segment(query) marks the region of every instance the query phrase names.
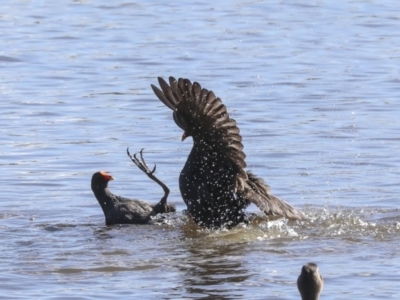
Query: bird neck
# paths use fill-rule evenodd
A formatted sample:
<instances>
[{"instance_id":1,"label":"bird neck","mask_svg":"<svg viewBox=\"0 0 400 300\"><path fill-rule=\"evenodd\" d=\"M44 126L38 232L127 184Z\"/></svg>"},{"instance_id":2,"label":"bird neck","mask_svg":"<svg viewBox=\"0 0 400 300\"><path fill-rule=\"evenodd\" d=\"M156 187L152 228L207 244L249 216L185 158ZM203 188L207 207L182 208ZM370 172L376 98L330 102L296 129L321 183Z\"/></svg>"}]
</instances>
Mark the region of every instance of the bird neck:
<instances>
[{"instance_id":1,"label":"bird neck","mask_svg":"<svg viewBox=\"0 0 400 300\"><path fill-rule=\"evenodd\" d=\"M94 190L94 192L96 197L100 205L103 209L104 211L107 210L108 210L114 206L114 204L112 200L113 196L113 195L111 192L108 187L99 187Z\"/></svg>"}]
</instances>

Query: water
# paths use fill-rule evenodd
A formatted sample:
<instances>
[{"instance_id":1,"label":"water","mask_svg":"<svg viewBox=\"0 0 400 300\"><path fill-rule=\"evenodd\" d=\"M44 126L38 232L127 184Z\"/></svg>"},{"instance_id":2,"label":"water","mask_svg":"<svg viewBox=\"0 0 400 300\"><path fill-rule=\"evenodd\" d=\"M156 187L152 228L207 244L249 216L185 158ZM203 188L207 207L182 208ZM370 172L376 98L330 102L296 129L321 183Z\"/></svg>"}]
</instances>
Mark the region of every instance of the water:
<instances>
[{"instance_id":1,"label":"water","mask_svg":"<svg viewBox=\"0 0 400 300\"><path fill-rule=\"evenodd\" d=\"M15 1L0 3L0 28L2 43L0 54L0 91L1 95L0 148L1 179L0 226L3 238L0 248L0 297L6 299L245 299L299 299L295 282L303 264L311 261L317 263L325 280L323 299L400 299L400 262L398 253L400 233L399 143L400 41L399 20L396 1L300 2L260 1L182 2L178 3L115 1ZM153 94L149 85L157 82L156 76L171 76L194 79L221 97L241 129L249 168L271 185L273 192L306 213L309 220L298 222L256 220L250 227L218 232L202 231L192 225L181 212L185 208L177 187L179 173L191 148L191 141L180 142L181 130L173 123L170 111ZM102 212L90 189L90 177L97 170L108 170L118 179L111 184L112 192L157 203L163 192L133 165L125 153L128 146L132 153L145 147L145 156L149 164L157 163L157 176L171 188L170 202L175 204L179 212L158 225L105 227Z\"/></svg>"}]
</instances>

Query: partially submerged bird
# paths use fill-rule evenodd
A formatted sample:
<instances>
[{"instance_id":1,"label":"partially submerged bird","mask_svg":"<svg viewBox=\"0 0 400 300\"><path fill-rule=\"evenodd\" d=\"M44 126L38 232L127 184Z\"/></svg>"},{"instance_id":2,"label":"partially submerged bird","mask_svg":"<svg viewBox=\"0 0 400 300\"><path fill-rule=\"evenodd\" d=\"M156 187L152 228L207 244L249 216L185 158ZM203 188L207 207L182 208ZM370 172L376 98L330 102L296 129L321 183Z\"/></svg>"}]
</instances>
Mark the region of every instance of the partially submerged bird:
<instances>
[{"instance_id":1,"label":"partially submerged bird","mask_svg":"<svg viewBox=\"0 0 400 300\"><path fill-rule=\"evenodd\" d=\"M319 272L317 264L313 263L308 263L302 267L301 273L298 278L297 283L298 289L303 300L319 300L320 294L323 288L324 282L322 277Z\"/></svg>"},{"instance_id":2,"label":"partially submerged bird","mask_svg":"<svg viewBox=\"0 0 400 300\"><path fill-rule=\"evenodd\" d=\"M144 172L148 177L160 185L164 189L164 194L159 203L155 205L139 200L126 198L113 194L108 187L108 182L115 178L104 171L100 171L93 174L91 182L91 188L101 207L105 216L105 221L106 225L123 224L144 224L149 222L152 217L160 213L175 212L175 207L171 205L167 205L167 198L169 194L169 190L167 186L158 179L154 174L156 167L155 165L153 171L148 168L143 157L142 149L140 152L141 161L136 157L135 153L132 157L127 149L128 155L138 168Z\"/></svg>"},{"instance_id":3,"label":"partially submerged bird","mask_svg":"<svg viewBox=\"0 0 400 300\"><path fill-rule=\"evenodd\" d=\"M161 78L157 79L162 90L153 85L150 85L158 98L173 111L173 118L176 124L184 131L182 140L192 135L194 144L179 178L179 185L181 193L190 213L197 224L210 228L231 227L247 221L244 210L250 203L255 203L266 215L282 216L291 219L303 219L304 215L287 203L271 194L269 186L264 181L245 169L246 165L241 135L235 120L230 118L226 108L213 92L203 88L196 82L192 83L187 79L169 77L169 85Z\"/></svg>"}]
</instances>

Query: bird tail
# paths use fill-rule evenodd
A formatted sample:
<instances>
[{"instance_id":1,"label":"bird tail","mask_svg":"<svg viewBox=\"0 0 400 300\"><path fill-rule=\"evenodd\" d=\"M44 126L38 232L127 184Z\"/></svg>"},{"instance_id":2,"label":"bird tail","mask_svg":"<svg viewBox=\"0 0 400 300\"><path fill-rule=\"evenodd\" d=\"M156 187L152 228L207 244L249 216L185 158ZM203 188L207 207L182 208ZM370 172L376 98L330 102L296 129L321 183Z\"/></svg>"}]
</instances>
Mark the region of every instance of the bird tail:
<instances>
[{"instance_id":1,"label":"bird tail","mask_svg":"<svg viewBox=\"0 0 400 300\"><path fill-rule=\"evenodd\" d=\"M282 216L287 218L291 220L295 220L304 219L305 215L300 211L299 211L286 202L271 194L270 188L264 181L253 174L249 171L247 171L247 175L248 179L241 183L241 192L238 193L239 196L248 201L257 205L266 215L275 216Z\"/></svg>"}]
</instances>

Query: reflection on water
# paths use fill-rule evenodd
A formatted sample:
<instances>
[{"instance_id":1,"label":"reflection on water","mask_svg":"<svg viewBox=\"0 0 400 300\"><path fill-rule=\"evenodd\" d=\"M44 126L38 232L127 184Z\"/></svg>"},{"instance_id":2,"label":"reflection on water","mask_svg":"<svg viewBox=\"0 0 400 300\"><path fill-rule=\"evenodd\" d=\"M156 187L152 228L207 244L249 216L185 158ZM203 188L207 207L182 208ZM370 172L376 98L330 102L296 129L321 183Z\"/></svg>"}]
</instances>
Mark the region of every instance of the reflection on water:
<instances>
[{"instance_id":1,"label":"reflection on water","mask_svg":"<svg viewBox=\"0 0 400 300\"><path fill-rule=\"evenodd\" d=\"M187 252L187 257L179 266L183 279L182 283L185 288L188 297L200 297L203 299L213 299L217 298L224 299L228 299L244 297L245 292L240 286L234 285L245 281L252 275L242 262L241 257L245 254L246 248L245 244L223 244L215 245L211 242L212 248L204 247L204 241L198 241L188 240L185 244Z\"/></svg>"}]
</instances>

